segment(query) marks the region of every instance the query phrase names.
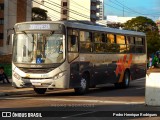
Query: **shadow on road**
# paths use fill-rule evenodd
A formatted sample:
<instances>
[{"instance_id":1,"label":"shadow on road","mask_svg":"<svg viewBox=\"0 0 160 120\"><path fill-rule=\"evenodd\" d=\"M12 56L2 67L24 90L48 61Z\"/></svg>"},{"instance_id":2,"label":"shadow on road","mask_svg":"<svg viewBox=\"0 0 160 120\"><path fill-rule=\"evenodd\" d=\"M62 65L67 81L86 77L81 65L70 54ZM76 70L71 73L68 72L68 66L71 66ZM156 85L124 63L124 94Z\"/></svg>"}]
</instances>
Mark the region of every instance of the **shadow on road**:
<instances>
[{"instance_id":1,"label":"shadow on road","mask_svg":"<svg viewBox=\"0 0 160 120\"><path fill-rule=\"evenodd\" d=\"M90 90L84 95L77 95L75 94L73 89L69 89L63 90L65 89L61 90L63 89L49 90L45 93L47 94L41 95L39 95L35 93L31 94L27 94L21 95L19 96L30 97L59 97L81 97L81 96L85 97L89 96L96 97L136 97L134 96L139 97L144 97L145 95L145 88L141 86L137 88L137 86L136 85L132 85L128 88L124 89L117 89L113 86L115 85L108 85L106 86L94 88L90 88Z\"/></svg>"}]
</instances>

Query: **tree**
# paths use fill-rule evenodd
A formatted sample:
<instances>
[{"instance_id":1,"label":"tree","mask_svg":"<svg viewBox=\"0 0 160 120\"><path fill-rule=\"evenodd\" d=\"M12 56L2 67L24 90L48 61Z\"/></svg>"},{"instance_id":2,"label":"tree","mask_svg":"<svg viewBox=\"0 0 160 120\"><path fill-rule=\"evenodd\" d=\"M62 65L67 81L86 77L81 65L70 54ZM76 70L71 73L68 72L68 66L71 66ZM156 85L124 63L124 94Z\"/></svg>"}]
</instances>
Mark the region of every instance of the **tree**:
<instances>
[{"instance_id":1,"label":"tree","mask_svg":"<svg viewBox=\"0 0 160 120\"><path fill-rule=\"evenodd\" d=\"M158 33L158 27L157 27L155 22L152 20L146 17L140 16L135 18L134 18L128 21L124 24L124 29L137 31L146 33L147 45L147 50L148 54L154 53L158 50L160 50L160 37Z\"/></svg>"},{"instance_id":2,"label":"tree","mask_svg":"<svg viewBox=\"0 0 160 120\"><path fill-rule=\"evenodd\" d=\"M118 28L123 28L125 26L121 23L110 23L106 25L111 28L115 28L120 29Z\"/></svg>"},{"instance_id":3,"label":"tree","mask_svg":"<svg viewBox=\"0 0 160 120\"><path fill-rule=\"evenodd\" d=\"M42 21L47 20L48 16L47 18L47 11L43 9L37 7L33 7L32 10L32 21Z\"/></svg>"}]
</instances>

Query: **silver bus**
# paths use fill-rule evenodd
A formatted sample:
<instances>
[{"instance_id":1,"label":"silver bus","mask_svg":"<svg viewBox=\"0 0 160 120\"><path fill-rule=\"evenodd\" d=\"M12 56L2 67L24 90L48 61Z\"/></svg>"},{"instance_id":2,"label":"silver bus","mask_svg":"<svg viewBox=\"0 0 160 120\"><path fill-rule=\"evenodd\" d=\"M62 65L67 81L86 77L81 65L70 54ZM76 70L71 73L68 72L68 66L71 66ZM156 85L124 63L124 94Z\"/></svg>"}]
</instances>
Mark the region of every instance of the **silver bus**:
<instances>
[{"instance_id":1,"label":"silver bus","mask_svg":"<svg viewBox=\"0 0 160 120\"><path fill-rule=\"evenodd\" d=\"M29 87L33 87L34 91L39 94L44 94L47 89L62 88L66 89L69 88L73 88L77 94L83 94L87 92L89 88L94 87L97 85L110 83L115 85L115 87L122 88L128 88L131 80L137 79L145 76L146 72L146 65L147 61L146 52L146 43L145 34L141 32L130 31L110 28L87 22L73 21L38 21L34 22L28 22L18 23L14 26L15 34L13 38L13 46L12 69L12 83L14 87L18 88Z\"/></svg>"}]
</instances>

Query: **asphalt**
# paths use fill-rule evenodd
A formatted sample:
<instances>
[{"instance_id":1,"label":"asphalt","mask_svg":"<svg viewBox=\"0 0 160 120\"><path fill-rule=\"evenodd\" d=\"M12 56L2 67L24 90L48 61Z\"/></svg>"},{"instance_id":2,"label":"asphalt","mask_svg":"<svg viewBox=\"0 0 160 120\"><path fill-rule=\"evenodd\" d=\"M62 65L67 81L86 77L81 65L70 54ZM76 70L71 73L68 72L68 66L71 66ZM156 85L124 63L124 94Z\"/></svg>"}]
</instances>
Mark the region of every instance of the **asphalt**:
<instances>
[{"instance_id":1,"label":"asphalt","mask_svg":"<svg viewBox=\"0 0 160 120\"><path fill-rule=\"evenodd\" d=\"M2 83L2 81L0 81L0 97L12 95L16 95L25 94L34 93L33 88L14 88L11 83L6 83ZM11 80L9 81L11 82Z\"/></svg>"}]
</instances>

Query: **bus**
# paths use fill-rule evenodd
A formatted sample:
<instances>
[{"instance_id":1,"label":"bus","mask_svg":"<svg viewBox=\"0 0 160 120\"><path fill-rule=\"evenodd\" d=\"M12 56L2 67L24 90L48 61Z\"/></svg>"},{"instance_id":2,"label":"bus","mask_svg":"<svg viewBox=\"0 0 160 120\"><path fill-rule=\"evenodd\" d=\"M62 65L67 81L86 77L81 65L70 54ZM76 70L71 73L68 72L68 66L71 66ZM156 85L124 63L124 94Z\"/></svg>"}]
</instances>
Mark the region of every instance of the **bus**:
<instances>
[{"instance_id":1,"label":"bus","mask_svg":"<svg viewBox=\"0 0 160 120\"><path fill-rule=\"evenodd\" d=\"M44 94L49 89L59 88L68 89L74 89L76 94L85 94L89 89L98 85L103 85L109 83L113 84L117 88L125 88L129 87L130 81L138 78L145 77L146 73L147 64L146 47L146 37L144 33L140 32L125 30L116 29L107 27L100 25L82 21L35 21L30 22L24 22L15 24L14 28L15 32L13 36L12 77L12 85L17 88L32 87L37 94Z\"/></svg>"}]
</instances>

